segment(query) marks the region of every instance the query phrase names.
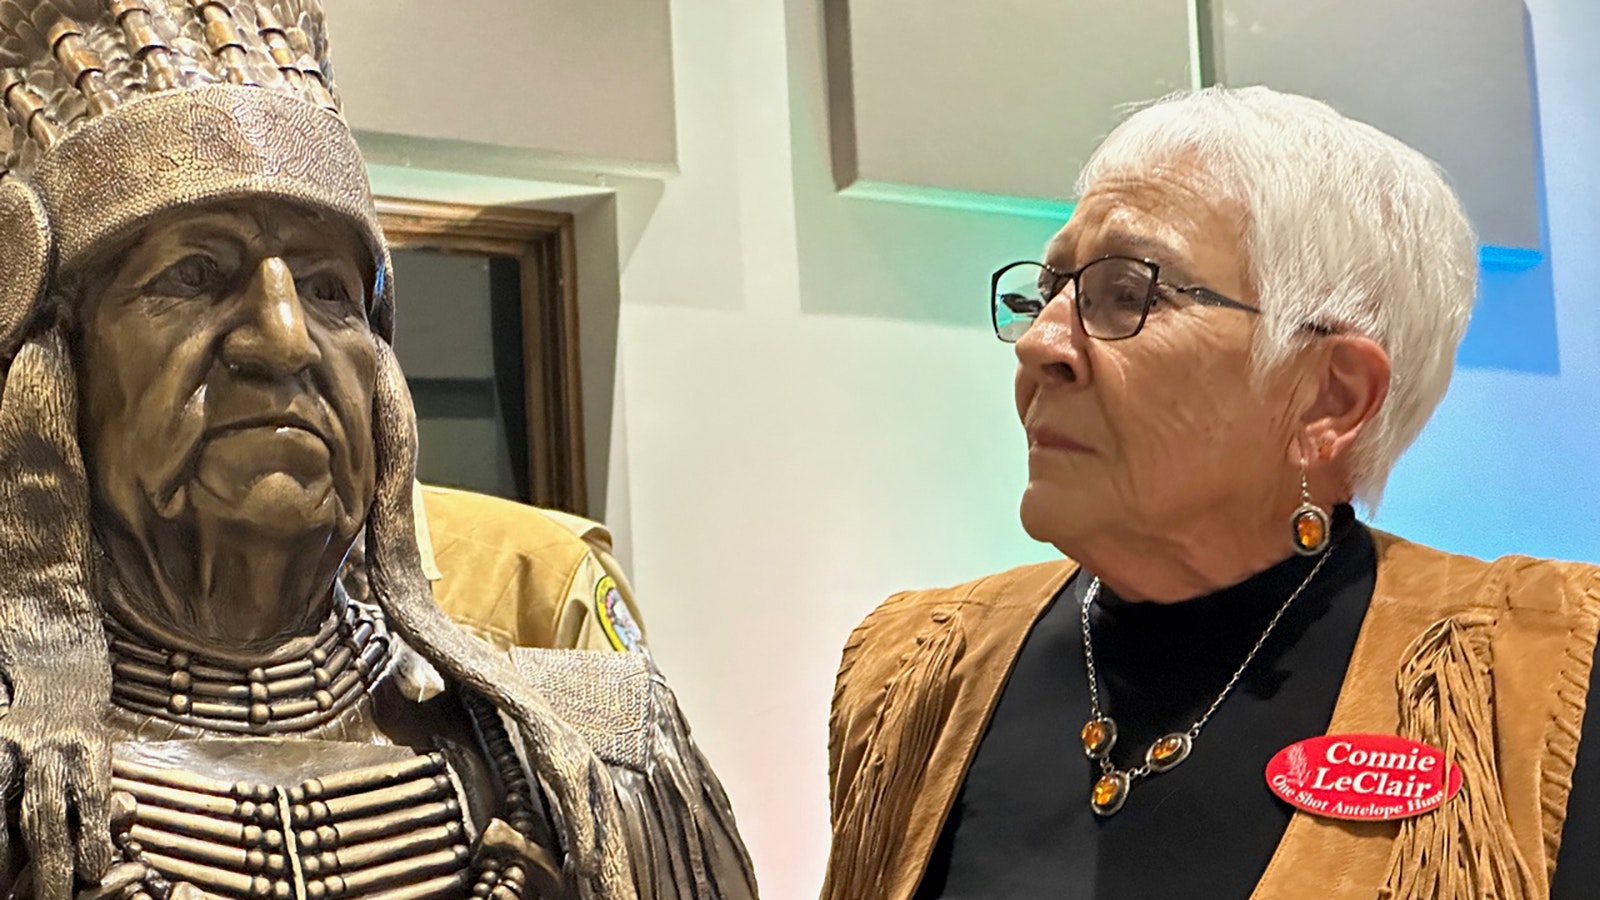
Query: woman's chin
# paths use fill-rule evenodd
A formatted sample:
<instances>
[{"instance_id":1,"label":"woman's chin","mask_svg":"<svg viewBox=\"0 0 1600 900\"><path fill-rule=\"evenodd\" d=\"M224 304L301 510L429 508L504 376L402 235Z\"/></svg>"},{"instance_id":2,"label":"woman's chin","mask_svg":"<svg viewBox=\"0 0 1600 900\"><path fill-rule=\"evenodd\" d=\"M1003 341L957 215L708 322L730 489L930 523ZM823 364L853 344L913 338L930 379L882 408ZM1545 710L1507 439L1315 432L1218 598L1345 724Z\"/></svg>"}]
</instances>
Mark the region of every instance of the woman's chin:
<instances>
[{"instance_id":1,"label":"woman's chin","mask_svg":"<svg viewBox=\"0 0 1600 900\"><path fill-rule=\"evenodd\" d=\"M1091 525L1086 514L1083 499L1077 492L1063 489L1056 485L1031 480L1023 493L1020 505L1020 519L1025 532L1035 540L1061 547L1064 542L1070 543L1073 536Z\"/></svg>"}]
</instances>

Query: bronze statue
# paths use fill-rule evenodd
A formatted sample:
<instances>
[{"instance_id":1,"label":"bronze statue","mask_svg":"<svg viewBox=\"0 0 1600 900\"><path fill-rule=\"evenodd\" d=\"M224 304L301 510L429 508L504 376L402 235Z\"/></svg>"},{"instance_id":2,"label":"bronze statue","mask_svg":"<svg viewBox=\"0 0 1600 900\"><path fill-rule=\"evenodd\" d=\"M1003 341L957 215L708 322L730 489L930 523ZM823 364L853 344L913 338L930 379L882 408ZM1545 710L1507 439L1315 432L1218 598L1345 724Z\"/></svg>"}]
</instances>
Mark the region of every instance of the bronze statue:
<instances>
[{"instance_id":1,"label":"bronze statue","mask_svg":"<svg viewBox=\"0 0 1600 900\"><path fill-rule=\"evenodd\" d=\"M0 263L0 688L0 897L165 900L169 898L754 898L756 888L723 791L693 744L672 695L646 656L518 649L502 654L454 627L435 606L420 567L412 520L415 420L393 353L389 265L360 154L339 110L318 0L0 0ZM335 579L348 549L364 533L371 603L348 597Z\"/></svg>"}]
</instances>

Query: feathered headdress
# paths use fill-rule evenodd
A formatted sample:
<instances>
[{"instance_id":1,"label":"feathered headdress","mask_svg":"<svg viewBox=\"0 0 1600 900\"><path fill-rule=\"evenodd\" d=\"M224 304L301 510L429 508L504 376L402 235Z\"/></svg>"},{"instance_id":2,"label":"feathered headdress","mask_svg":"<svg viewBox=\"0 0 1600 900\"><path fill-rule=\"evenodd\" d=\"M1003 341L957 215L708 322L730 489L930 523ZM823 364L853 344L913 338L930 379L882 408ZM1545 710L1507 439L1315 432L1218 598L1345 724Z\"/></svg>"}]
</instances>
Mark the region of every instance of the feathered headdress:
<instances>
[{"instance_id":1,"label":"feathered headdress","mask_svg":"<svg viewBox=\"0 0 1600 900\"><path fill-rule=\"evenodd\" d=\"M321 8L309 0L0 0L0 103L7 125L0 149L0 355L15 351L17 333L48 282L50 269L69 270L163 211L182 205L248 196L276 198L333 212L354 221L368 240L377 272L371 319L385 337L391 322L387 256L359 149L338 108Z\"/></svg>"}]
</instances>

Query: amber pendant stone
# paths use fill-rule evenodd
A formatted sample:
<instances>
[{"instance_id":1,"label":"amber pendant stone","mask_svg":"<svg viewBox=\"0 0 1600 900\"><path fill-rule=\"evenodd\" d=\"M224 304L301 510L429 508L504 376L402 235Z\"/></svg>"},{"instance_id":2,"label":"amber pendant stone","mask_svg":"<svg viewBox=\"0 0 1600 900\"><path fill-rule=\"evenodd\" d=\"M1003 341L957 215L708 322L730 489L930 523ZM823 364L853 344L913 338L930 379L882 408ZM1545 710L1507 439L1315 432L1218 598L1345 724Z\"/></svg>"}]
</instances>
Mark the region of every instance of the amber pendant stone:
<instances>
[{"instance_id":1,"label":"amber pendant stone","mask_svg":"<svg viewBox=\"0 0 1600 900\"><path fill-rule=\"evenodd\" d=\"M1187 733L1171 733L1160 738L1149 747L1146 754L1146 763L1153 772L1165 772L1175 767L1188 757L1191 747L1191 739Z\"/></svg>"},{"instance_id":2,"label":"amber pendant stone","mask_svg":"<svg viewBox=\"0 0 1600 900\"><path fill-rule=\"evenodd\" d=\"M1098 816L1110 816L1121 809L1126 799L1130 785L1129 776L1124 772L1112 771L1102 774L1096 781L1091 792L1091 808Z\"/></svg>"},{"instance_id":3,"label":"amber pendant stone","mask_svg":"<svg viewBox=\"0 0 1600 900\"><path fill-rule=\"evenodd\" d=\"M1298 510L1293 520L1294 531L1293 540L1296 548L1300 553L1309 555L1320 552L1326 545L1328 538L1329 522L1325 513L1316 507L1306 506Z\"/></svg>"},{"instance_id":4,"label":"amber pendant stone","mask_svg":"<svg viewBox=\"0 0 1600 900\"><path fill-rule=\"evenodd\" d=\"M1117 734L1115 722L1105 717L1092 719L1083 726L1080 736L1085 754L1089 759L1102 759L1109 753L1116 741Z\"/></svg>"}]
</instances>

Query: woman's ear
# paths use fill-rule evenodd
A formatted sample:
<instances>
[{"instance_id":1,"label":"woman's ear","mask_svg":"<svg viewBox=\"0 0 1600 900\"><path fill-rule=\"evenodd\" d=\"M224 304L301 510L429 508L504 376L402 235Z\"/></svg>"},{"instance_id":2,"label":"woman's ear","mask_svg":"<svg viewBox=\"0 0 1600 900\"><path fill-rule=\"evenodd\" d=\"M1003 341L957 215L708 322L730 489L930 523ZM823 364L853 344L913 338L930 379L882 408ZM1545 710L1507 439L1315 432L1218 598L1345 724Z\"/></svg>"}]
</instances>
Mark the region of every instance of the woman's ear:
<instances>
[{"instance_id":1,"label":"woman's ear","mask_svg":"<svg viewBox=\"0 0 1600 900\"><path fill-rule=\"evenodd\" d=\"M1298 449L1307 465L1345 458L1353 444L1370 421L1376 417L1388 394L1391 376L1389 354L1375 341L1362 335L1336 334L1320 338L1320 361L1312 374L1316 384L1315 396L1303 415L1300 425L1301 445Z\"/></svg>"}]
</instances>

